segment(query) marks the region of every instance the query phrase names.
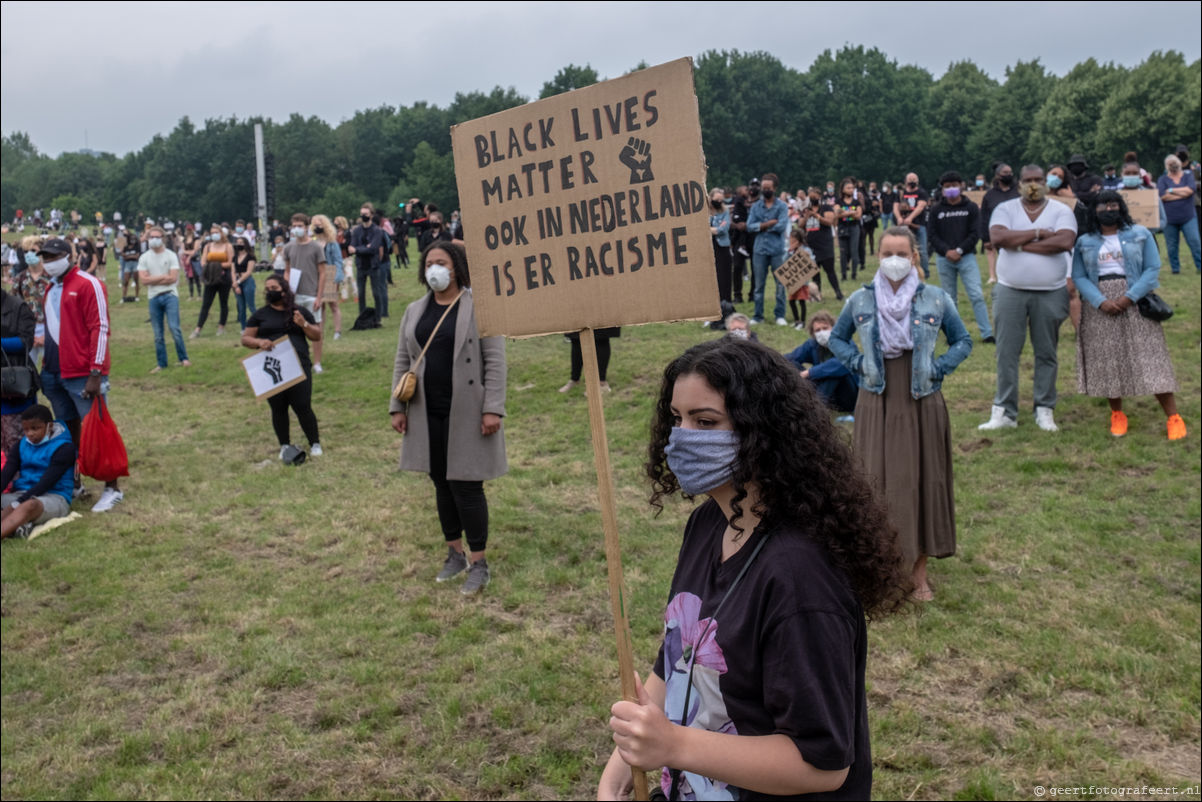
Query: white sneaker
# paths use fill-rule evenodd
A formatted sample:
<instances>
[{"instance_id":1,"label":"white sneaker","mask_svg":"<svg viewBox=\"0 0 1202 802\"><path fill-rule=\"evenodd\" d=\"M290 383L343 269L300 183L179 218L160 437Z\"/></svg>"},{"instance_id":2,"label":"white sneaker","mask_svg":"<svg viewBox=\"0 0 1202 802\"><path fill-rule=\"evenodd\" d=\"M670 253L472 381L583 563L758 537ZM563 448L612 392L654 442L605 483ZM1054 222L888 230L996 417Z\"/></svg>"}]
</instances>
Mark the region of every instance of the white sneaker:
<instances>
[{"instance_id":1,"label":"white sneaker","mask_svg":"<svg viewBox=\"0 0 1202 802\"><path fill-rule=\"evenodd\" d=\"M281 447L279 457L282 461L285 457L285 453L288 447L289 446L285 445Z\"/></svg>"},{"instance_id":2,"label":"white sneaker","mask_svg":"<svg viewBox=\"0 0 1202 802\"><path fill-rule=\"evenodd\" d=\"M762 320L754 318L752 318L749 322L750 327L751 326L756 326L763 322Z\"/></svg>"},{"instance_id":3,"label":"white sneaker","mask_svg":"<svg viewBox=\"0 0 1202 802\"><path fill-rule=\"evenodd\" d=\"M788 321L783 317L778 317L775 322L779 326L784 326L788 325Z\"/></svg>"},{"instance_id":4,"label":"white sneaker","mask_svg":"<svg viewBox=\"0 0 1202 802\"><path fill-rule=\"evenodd\" d=\"M123 492L116 489L106 487L97 503L91 508L93 512L106 512L112 509L118 503L122 502L123 498Z\"/></svg>"},{"instance_id":5,"label":"white sneaker","mask_svg":"<svg viewBox=\"0 0 1202 802\"><path fill-rule=\"evenodd\" d=\"M1004 428L1017 428L1017 421L1009 417L1005 414L1005 410L1002 406L993 405L991 409L991 416L990 420L978 426L978 429L983 431L1003 429Z\"/></svg>"},{"instance_id":6,"label":"white sneaker","mask_svg":"<svg viewBox=\"0 0 1202 802\"><path fill-rule=\"evenodd\" d=\"M1042 430L1048 432L1056 432L1059 430L1054 420L1053 413L1053 409L1048 407L1035 407L1035 418L1037 426Z\"/></svg>"},{"instance_id":7,"label":"white sneaker","mask_svg":"<svg viewBox=\"0 0 1202 802\"><path fill-rule=\"evenodd\" d=\"M313 457L322 456L324 452L319 442L311 445L310 454Z\"/></svg>"},{"instance_id":8,"label":"white sneaker","mask_svg":"<svg viewBox=\"0 0 1202 802\"><path fill-rule=\"evenodd\" d=\"M337 330L334 334L333 339L338 341L341 337L341 333Z\"/></svg>"},{"instance_id":9,"label":"white sneaker","mask_svg":"<svg viewBox=\"0 0 1202 802\"><path fill-rule=\"evenodd\" d=\"M321 363L315 363L313 366L313 371L315 374L319 374L323 373L323 369Z\"/></svg>"}]
</instances>

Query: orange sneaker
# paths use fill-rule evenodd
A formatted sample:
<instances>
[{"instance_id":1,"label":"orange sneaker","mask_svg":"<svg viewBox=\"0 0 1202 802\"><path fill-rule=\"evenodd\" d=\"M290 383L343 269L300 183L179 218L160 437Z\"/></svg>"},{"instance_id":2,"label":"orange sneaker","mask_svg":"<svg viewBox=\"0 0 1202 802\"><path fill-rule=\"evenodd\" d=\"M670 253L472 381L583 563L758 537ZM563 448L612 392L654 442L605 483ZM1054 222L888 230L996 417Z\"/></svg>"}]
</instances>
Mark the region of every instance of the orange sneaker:
<instances>
[{"instance_id":1,"label":"orange sneaker","mask_svg":"<svg viewBox=\"0 0 1202 802\"><path fill-rule=\"evenodd\" d=\"M1121 437L1127 434L1128 428L1128 420L1126 415L1122 411L1112 410L1110 420L1110 433L1116 437Z\"/></svg>"},{"instance_id":2,"label":"orange sneaker","mask_svg":"<svg viewBox=\"0 0 1202 802\"><path fill-rule=\"evenodd\" d=\"M1167 421L1167 435L1169 440L1177 440L1185 438L1187 433L1186 427L1182 418L1178 413L1169 417Z\"/></svg>"}]
</instances>

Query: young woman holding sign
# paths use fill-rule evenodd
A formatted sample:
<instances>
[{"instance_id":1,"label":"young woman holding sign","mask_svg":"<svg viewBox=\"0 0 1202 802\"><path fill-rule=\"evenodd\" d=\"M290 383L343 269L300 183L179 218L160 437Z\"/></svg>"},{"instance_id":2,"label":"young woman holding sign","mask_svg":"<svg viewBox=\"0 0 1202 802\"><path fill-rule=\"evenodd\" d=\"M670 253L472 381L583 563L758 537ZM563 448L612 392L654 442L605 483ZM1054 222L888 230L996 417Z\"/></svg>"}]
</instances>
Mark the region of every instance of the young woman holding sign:
<instances>
[{"instance_id":1,"label":"young woman holding sign","mask_svg":"<svg viewBox=\"0 0 1202 802\"><path fill-rule=\"evenodd\" d=\"M647 472L652 484L651 505L661 509L663 497L679 490L687 498L704 494L710 499L693 511L685 530L665 616L665 637L653 673L638 687L639 701L614 704L610 723L616 747L600 779L598 799L621 799L631 786L629 764L648 770L664 767L660 785L671 800L825 793L829 798L868 799L871 791L871 765L864 679L867 647L865 619L893 612L905 603L910 585L885 512L831 421L822 401L783 357L760 344L725 338L691 348L667 367L653 418Z\"/></svg>"},{"instance_id":2,"label":"young woman holding sign","mask_svg":"<svg viewBox=\"0 0 1202 802\"><path fill-rule=\"evenodd\" d=\"M287 334L305 373L305 380L268 398L274 430L281 448L280 457L285 459L285 451L290 444L290 428L289 407L293 410L310 444L310 456L322 456L317 420L311 406L312 384L312 369L308 341L320 341L323 332L309 311L298 306L289 285L276 273L264 281L266 305L259 307L248 319L241 338L242 345L250 349L271 350L275 340Z\"/></svg>"},{"instance_id":3,"label":"young woman holding sign","mask_svg":"<svg viewBox=\"0 0 1202 802\"><path fill-rule=\"evenodd\" d=\"M478 337L466 255L461 245L435 239L422 253L417 280L431 292L408 306L401 320L392 387L396 387L406 372L413 370L418 376L416 393L405 403L392 396L390 406L392 428L404 436L400 469L427 472L435 487L437 511L447 548L446 560L435 581L444 582L467 570L461 592L468 595L482 591L491 579L486 557L489 517L483 482L508 472L502 423L505 412L507 370L504 337ZM462 543L465 533L470 553L470 565Z\"/></svg>"}]
</instances>

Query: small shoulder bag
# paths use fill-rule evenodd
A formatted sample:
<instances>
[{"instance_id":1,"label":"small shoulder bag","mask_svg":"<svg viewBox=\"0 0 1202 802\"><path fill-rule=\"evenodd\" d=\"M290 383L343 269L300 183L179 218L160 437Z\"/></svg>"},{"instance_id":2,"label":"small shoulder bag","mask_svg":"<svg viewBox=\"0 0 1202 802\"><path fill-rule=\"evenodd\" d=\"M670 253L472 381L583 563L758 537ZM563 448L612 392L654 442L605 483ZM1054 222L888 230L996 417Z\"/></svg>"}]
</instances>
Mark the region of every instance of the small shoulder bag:
<instances>
[{"instance_id":1,"label":"small shoulder bag","mask_svg":"<svg viewBox=\"0 0 1202 802\"><path fill-rule=\"evenodd\" d=\"M452 308L454 308L463 293L462 289L459 294L446 309L436 324L422 350L410 369L402 375L394 388L392 394L394 398L403 403L409 402L416 392L418 380L417 369L434 339L439 329Z\"/></svg>"}]
</instances>

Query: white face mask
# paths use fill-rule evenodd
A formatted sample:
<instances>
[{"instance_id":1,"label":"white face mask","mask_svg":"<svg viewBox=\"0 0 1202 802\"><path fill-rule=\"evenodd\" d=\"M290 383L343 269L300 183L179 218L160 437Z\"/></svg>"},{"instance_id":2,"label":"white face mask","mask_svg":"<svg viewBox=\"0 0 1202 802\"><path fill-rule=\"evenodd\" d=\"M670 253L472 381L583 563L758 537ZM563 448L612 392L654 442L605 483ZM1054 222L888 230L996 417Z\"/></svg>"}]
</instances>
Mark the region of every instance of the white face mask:
<instances>
[{"instance_id":1,"label":"white face mask","mask_svg":"<svg viewBox=\"0 0 1202 802\"><path fill-rule=\"evenodd\" d=\"M52 261L43 263L43 267L47 274L54 278L60 277L69 269L69 258L65 257Z\"/></svg>"},{"instance_id":2,"label":"white face mask","mask_svg":"<svg viewBox=\"0 0 1202 802\"><path fill-rule=\"evenodd\" d=\"M163 247L163 242L162 238L158 237L152 237L148 239L148 244L151 249L157 250Z\"/></svg>"},{"instance_id":3,"label":"white face mask","mask_svg":"<svg viewBox=\"0 0 1202 802\"><path fill-rule=\"evenodd\" d=\"M831 333L831 329L823 329L814 331L814 338L820 346L825 347L827 346L830 339Z\"/></svg>"},{"instance_id":4,"label":"white face mask","mask_svg":"<svg viewBox=\"0 0 1202 802\"><path fill-rule=\"evenodd\" d=\"M733 337L743 339L749 339L749 331L744 328L737 328L735 329L731 329L728 333Z\"/></svg>"},{"instance_id":5,"label":"white face mask","mask_svg":"<svg viewBox=\"0 0 1202 802\"><path fill-rule=\"evenodd\" d=\"M222 227L221 230L222 234L227 235L227 237L230 232L230 231L228 227Z\"/></svg>"},{"instance_id":6,"label":"white face mask","mask_svg":"<svg viewBox=\"0 0 1202 802\"><path fill-rule=\"evenodd\" d=\"M426 271L426 279L427 283L434 291L439 292L445 290L449 287L451 279L451 270L444 265L432 264L427 266Z\"/></svg>"},{"instance_id":7,"label":"white face mask","mask_svg":"<svg viewBox=\"0 0 1202 802\"><path fill-rule=\"evenodd\" d=\"M910 260L903 256L889 256L880 259L880 269L889 280L896 281L900 281L906 278L914 268Z\"/></svg>"},{"instance_id":8,"label":"white face mask","mask_svg":"<svg viewBox=\"0 0 1202 802\"><path fill-rule=\"evenodd\" d=\"M306 234L306 229L302 227L293 227L291 230L292 237L297 238L303 238Z\"/></svg>"}]
</instances>

